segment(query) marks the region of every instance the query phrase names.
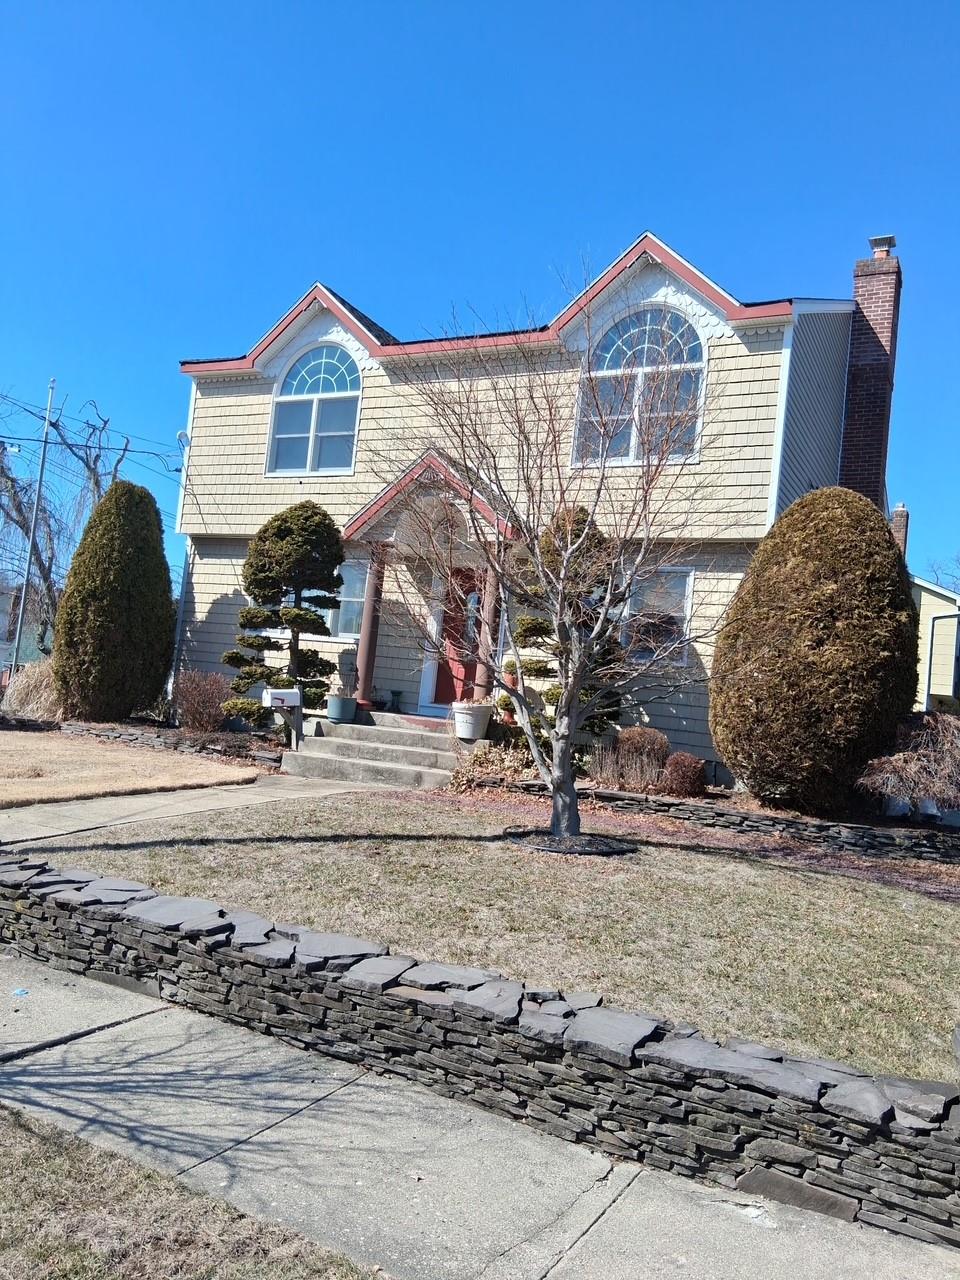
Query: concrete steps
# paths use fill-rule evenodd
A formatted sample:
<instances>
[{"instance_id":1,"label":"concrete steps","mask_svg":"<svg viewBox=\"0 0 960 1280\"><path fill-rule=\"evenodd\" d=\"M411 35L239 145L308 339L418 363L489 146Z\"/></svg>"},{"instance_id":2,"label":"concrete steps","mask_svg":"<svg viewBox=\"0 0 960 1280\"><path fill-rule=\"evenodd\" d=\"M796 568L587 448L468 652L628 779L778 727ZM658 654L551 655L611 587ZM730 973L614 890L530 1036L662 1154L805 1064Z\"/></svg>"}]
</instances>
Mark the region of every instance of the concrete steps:
<instances>
[{"instance_id":1,"label":"concrete steps","mask_svg":"<svg viewBox=\"0 0 960 1280\"><path fill-rule=\"evenodd\" d=\"M446 728L437 728L438 721L377 712L374 723L333 724L325 719L310 718L305 726L306 735L299 752L284 751L281 769L292 775L344 781L362 781L402 789L433 789L447 784L457 760L454 744Z\"/></svg>"}]
</instances>

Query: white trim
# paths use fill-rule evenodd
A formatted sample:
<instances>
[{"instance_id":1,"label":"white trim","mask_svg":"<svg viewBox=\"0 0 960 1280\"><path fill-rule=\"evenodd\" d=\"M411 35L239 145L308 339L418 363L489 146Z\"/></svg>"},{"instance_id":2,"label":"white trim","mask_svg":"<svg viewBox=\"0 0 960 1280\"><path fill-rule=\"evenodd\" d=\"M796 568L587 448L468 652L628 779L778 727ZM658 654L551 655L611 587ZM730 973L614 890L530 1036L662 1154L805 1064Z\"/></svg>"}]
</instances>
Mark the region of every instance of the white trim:
<instances>
[{"instance_id":1,"label":"white trim","mask_svg":"<svg viewBox=\"0 0 960 1280\"><path fill-rule=\"evenodd\" d=\"M851 313L857 308L854 300L838 299L801 298L792 300L792 308L794 316L807 313Z\"/></svg>"},{"instance_id":2,"label":"white trim","mask_svg":"<svg viewBox=\"0 0 960 1280\"><path fill-rule=\"evenodd\" d=\"M188 440L183 452L175 527L175 531L179 534L183 534L182 522L188 476L189 457L193 434L197 389L197 379L192 377L186 429Z\"/></svg>"},{"instance_id":3,"label":"white trim","mask_svg":"<svg viewBox=\"0 0 960 1280\"><path fill-rule=\"evenodd\" d=\"M909 574L911 584L960 604L960 592L956 592L940 584L933 583L927 580L921 578L914 574Z\"/></svg>"},{"instance_id":4,"label":"white trim","mask_svg":"<svg viewBox=\"0 0 960 1280\"><path fill-rule=\"evenodd\" d=\"M341 342L330 339L314 339L301 348L282 368L275 379L271 400L270 421L262 478L268 480L333 476L352 476L355 471L363 392L363 374L355 355ZM270 465L276 440L276 416L278 403L308 402L312 404L310 428L307 438L307 460L309 464L315 448L317 436L316 428L320 401L356 398L357 408L354 426L350 467L309 469L274 470ZM298 396L282 396L281 389L286 377L295 363L310 351L323 346L339 347L355 365L360 384L357 391ZM347 436L345 432L336 434Z\"/></svg>"},{"instance_id":5,"label":"white trim","mask_svg":"<svg viewBox=\"0 0 960 1280\"><path fill-rule=\"evenodd\" d=\"M185 618L185 602L188 583L191 579L191 568L193 545L190 535L185 535L186 539L175 629L173 656L169 684L168 696L172 697L173 690L180 659Z\"/></svg>"},{"instance_id":6,"label":"white trim","mask_svg":"<svg viewBox=\"0 0 960 1280\"><path fill-rule=\"evenodd\" d=\"M449 707L434 702L436 682L439 664L438 657L432 655L430 647L424 651L424 656L418 700L417 714L435 715L439 713L441 706L444 714L449 713ZM432 610L428 631L431 645L436 647L433 653L438 653L441 636L444 607L440 596L442 581L440 574L435 571L430 589L436 602Z\"/></svg>"},{"instance_id":7,"label":"white trim","mask_svg":"<svg viewBox=\"0 0 960 1280\"><path fill-rule=\"evenodd\" d=\"M773 450L771 460L770 483L765 531L770 529L776 519L779 501L785 438L785 430L794 325L792 321L785 324L781 352L781 357L776 408Z\"/></svg>"}]
</instances>

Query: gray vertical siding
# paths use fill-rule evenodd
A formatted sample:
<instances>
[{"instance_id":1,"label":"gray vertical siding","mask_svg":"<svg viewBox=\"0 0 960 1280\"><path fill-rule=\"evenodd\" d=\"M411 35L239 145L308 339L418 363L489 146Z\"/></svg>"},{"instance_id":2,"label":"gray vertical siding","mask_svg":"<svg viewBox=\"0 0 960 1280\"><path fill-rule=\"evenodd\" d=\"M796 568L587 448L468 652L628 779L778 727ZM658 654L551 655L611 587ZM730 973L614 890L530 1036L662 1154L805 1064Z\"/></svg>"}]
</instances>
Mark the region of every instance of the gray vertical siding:
<instances>
[{"instance_id":1,"label":"gray vertical siding","mask_svg":"<svg viewBox=\"0 0 960 1280\"><path fill-rule=\"evenodd\" d=\"M837 483L844 413L847 362L851 316L849 312L803 312L796 319L790 361L781 463L776 511L778 515L795 500L812 489Z\"/></svg>"}]
</instances>

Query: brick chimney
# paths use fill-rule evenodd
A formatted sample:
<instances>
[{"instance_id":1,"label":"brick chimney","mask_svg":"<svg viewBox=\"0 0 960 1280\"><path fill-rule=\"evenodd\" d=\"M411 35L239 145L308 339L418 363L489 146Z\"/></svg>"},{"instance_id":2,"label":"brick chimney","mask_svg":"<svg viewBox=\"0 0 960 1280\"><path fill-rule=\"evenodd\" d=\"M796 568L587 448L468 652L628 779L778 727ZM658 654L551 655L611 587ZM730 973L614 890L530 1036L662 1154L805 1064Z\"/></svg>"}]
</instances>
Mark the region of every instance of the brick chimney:
<instances>
[{"instance_id":1,"label":"brick chimney","mask_svg":"<svg viewBox=\"0 0 960 1280\"><path fill-rule=\"evenodd\" d=\"M899 260L892 252L896 242L893 236L871 237L872 257L856 262L854 270L854 300L857 305L852 317L839 483L864 494L882 508L885 504L885 477L902 277Z\"/></svg>"},{"instance_id":2,"label":"brick chimney","mask_svg":"<svg viewBox=\"0 0 960 1280\"><path fill-rule=\"evenodd\" d=\"M899 503L892 513L890 527L893 538L899 547L906 560L909 523L909 512L904 503Z\"/></svg>"}]
</instances>

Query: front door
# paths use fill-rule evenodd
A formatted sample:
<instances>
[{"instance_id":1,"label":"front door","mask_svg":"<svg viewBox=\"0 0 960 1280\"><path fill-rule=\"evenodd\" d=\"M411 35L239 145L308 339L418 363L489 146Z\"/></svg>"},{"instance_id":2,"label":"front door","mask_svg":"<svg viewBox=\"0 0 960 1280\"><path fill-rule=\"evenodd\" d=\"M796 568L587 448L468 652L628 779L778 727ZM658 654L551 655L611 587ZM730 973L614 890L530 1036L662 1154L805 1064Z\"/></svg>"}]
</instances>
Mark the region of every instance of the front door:
<instances>
[{"instance_id":1,"label":"front door","mask_svg":"<svg viewBox=\"0 0 960 1280\"><path fill-rule=\"evenodd\" d=\"M458 570L454 573L443 614L440 642L441 652L437 666L435 690L433 701L437 706L471 698L476 677L481 619L481 600L478 576L474 570Z\"/></svg>"}]
</instances>

